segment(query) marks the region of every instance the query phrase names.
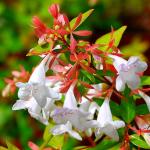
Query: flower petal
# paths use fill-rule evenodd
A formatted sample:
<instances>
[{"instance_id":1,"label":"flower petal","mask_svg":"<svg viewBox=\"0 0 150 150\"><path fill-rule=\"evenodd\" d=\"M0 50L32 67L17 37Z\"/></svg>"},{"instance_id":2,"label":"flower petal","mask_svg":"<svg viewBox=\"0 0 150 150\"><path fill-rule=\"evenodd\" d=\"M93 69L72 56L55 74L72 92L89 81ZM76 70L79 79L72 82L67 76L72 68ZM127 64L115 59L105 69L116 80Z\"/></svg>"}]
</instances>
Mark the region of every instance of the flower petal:
<instances>
[{"instance_id":1,"label":"flower petal","mask_svg":"<svg viewBox=\"0 0 150 150\"><path fill-rule=\"evenodd\" d=\"M99 123L101 127L105 126L105 124L112 121L112 116L109 104L109 100L110 99L106 98L100 108L99 111L98 115L97 120Z\"/></svg>"},{"instance_id":2,"label":"flower petal","mask_svg":"<svg viewBox=\"0 0 150 150\"><path fill-rule=\"evenodd\" d=\"M150 110L150 97L143 92L139 90L139 95L143 98L147 105L149 112Z\"/></svg>"},{"instance_id":3,"label":"flower petal","mask_svg":"<svg viewBox=\"0 0 150 150\"><path fill-rule=\"evenodd\" d=\"M140 83L140 77L138 75L134 74L133 76L132 72L127 78L127 81L126 81L129 88L131 88L133 90L137 89Z\"/></svg>"},{"instance_id":4,"label":"flower petal","mask_svg":"<svg viewBox=\"0 0 150 150\"><path fill-rule=\"evenodd\" d=\"M114 58L114 60L113 64L115 68L117 71L118 73L120 71L122 63L123 64L125 64L126 66L127 62L125 59L124 59L118 56L114 55L109 55L109 58L110 56L113 60Z\"/></svg>"},{"instance_id":5,"label":"flower petal","mask_svg":"<svg viewBox=\"0 0 150 150\"><path fill-rule=\"evenodd\" d=\"M123 80L122 81L121 76L118 76L116 79L116 87L117 91L123 91L125 88L125 84Z\"/></svg>"}]
</instances>

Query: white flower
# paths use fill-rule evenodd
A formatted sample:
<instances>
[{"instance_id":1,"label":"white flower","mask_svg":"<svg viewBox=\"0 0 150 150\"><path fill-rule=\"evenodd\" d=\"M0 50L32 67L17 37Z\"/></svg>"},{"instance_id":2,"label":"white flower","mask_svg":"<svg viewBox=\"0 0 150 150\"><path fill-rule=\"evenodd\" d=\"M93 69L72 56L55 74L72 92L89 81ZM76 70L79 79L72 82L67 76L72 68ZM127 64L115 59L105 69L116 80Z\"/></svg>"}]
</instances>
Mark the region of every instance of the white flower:
<instances>
[{"instance_id":1,"label":"white flower","mask_svg":"<svg viewBox=\"0 0 150 150\"><path fill-rule=\"evenodd\" d=\"M116 80L116 89L119 91L123 91L125 88L125 84L127 84L129 88L131 88L133 90L137 88L138 88L138 87L140 83L140 78L138 74L145 71L147 68L147 64L145 62L141 61L140 60L138 57L133 57L135 56L130 57L128 61L127 61L124 59L120 57L113 55L109 55L110 57L114 59L114 60L113 64L116 69L118 73L118 76Z\"/></svg>"},{"instance_id":2,"label":"white flower","mask_svg":"<svg viewBox=\"0 0 150 150\"><path fill-rule=\"evenodd\" d=\"M144 100L147 105L149 112L150 110L150 97L143 92L139 90L138 89L139 94Z\"/></svg>"},{"instance_id":3,"label":"white flower","mask_svg":"<svg viewBox=\"0 0 150 150\"><path fill-rule=\"evenodd\" d=\"M51 116L56 123L56 124L60 125L65 126L65 124L69 121L72 126L78 130L82 131L86 131L89 128L95 127L97 122L93 120L90 119L90 115L91 116L89 112L87 112L80 110L77 106L77 102L75 97L74 94L73 90L76 83L77 82L73 82L73 83L70 87L66 94L65 100L64 103L63 108L56 108L51 114ZM61 127L56 125L55 128L56 130L58 126L59 127ZM58 130L59 132L59 129ZM60 133L61 135L61 132Z\"/></svg>"},{"instance_id":4,"label":"white flower","mask_svg":"<svg viewBox=\"0 0 150 150\"><path fill-rule=\"evenodd\" d=\"M49 123L48 122L50 111L50 109L52 109L54 105L54 100L60 99L60 97L61 95L52 88L46 86L46 79L45 74L48 69L49 64L51 60L51 59L50 55L47 55L37 67L36 67L29 80L27 83L22 83L20 82L15 85L19 87L18 95L19 99L20 100L17 100L12 109L15 110L24 109L28 109L28 111L30 115L38 120L39 120L45 124Z\"/></svg>"},{"instance_id":5,"label":"white flower","mask_svg":"<svg viewBox=\"0 0 150 150\"><path fill-rule=\"evenodd\" d=\"M109 98L106 98L103 103L99 110L98 117L97 116L98 126L95 131L96 138L98 139L104 134L105 134L113 139L117 141L119 140L119 135L118 137L117 129L118 129L125 126L125 123L122 121L114 121L112 120L112 116L109 104L109 100L110 102Z\"/></svg>"},{"instance_id":6,"label":"white flower","mask_svg":"<svg viewBox=\"0 0 150 150\"><path fill-rule=\"evenodd\" d=\"M82 140L82 138L77 132L72 130L72 126L70 122L69 121L65 124L56 125L53 129L52 127L51 133L52 131L53 135L57 135L62 134L68 132L69 134L69 135L78 140Z\"/></svg>"}]
</instances>

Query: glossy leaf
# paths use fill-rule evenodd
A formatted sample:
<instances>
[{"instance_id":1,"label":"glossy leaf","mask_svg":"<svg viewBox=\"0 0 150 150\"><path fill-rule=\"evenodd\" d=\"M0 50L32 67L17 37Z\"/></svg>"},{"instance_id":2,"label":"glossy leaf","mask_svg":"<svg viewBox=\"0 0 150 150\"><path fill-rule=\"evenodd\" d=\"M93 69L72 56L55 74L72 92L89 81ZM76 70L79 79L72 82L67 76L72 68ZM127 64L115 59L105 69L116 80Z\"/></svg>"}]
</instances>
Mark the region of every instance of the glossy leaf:
<instances>
[{"instance_id":1,"label":"glossy leaf","mask_svg":"<svg viewBox=\"0 0 150 150\"><path fill-rule=\"evenodd\" d=\"M142 77L141 78L141 83L142 87L144 85L150 85L150 76L144 76Z\"/></svg>"},{"instance_id":2,"label":"glossy leaf","mask_svg":"<svg viewBox=\"0 0 150 150\"><path fill-rule=\"evenodd\" d=\"M132 121L134 118L136 114L135 109L135 105L133 101L131 101L131 98L129 101L121 100L120 111L121 116L126 123L128 123L132 122Z\"/></svg>"},{"instance_id":3,"label":"glossy leaf","mask_svg":"<svg viewBox=\"0 0 150 150\"><path fill-rule=\"evenodd\" d=\"M94 9L90 9L90 10L82 14L82 18L79 24L78 25L77 27L76 25L76 28L83 23L88 17L89 16L90 16ZM77 17L73 19L70 21L70 25L72 29L76 21Z\"/></svg>"},{"instance_id":4,"label":"glossy leaf","mask_svg":"<svg viewBox=\"0 0 150 150\"><path fill-rule=\"evenodd\" d=\"M122 26L122 27L115 31L114 30L113 37L115 39L114 43L114 47L115 45L117 47L119 44L123 34L127 27L128 26ZM109 43L111 39L111 34L113 33L109 32L111 33L108 33L104 35L97 39L95 43L98 44L108 44ZM103 46L105 47L101 47L101 50L105 50L107 46Z\"/></svg>"},{"instance_id":5,"label":"glossy leaf","mask_svg":"<svg viewBox=\"0 0 150 150\"><path fill-rule=\"evenodd\" d=\"M130 142L138 147L146 149L150 149L150 147L141 137L136 134L134 134L130 136Z\"/></svg>"}]
</instances>

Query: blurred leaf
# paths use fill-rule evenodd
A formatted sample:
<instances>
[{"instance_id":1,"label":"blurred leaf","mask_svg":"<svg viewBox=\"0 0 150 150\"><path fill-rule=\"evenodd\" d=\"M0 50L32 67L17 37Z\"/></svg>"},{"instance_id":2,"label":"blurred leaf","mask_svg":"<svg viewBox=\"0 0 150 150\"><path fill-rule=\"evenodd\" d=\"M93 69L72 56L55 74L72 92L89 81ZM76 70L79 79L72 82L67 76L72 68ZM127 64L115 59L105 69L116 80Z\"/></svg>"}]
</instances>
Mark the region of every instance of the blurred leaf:
<instances>
[{"instance_id":1,"label":"blurred leaf","mask_svg":"<svg viewBox=\"0 0 150 150\"><path fill-rule=\"evenodd\" d=\"M130 44L126 45L121 48L121 52L127 57L134 56L132 55L139 56L142 60L146 60L146 58L143 53L149 48L149 43L141 40L140 38L137 37L133 38L133 39Z\"/></svg>"},{"instance_id":2,"label":"blurred leaf","mask_svg":"<svg viewBox=\"0 0 150 150\"><path fill-rule=\"evenodd\" d=\"M78 141L73 138L69 137L66 141L65 139L65 142L62 148L62 150L69 150L73 149L73 146L74 148L77 143L77 142Z\"/></svg>"},{"instance_id":3,"label":"blurred leaf","mask_svg":"<svg viewBox=\"0 0 150 150\"><path fill-rule=\"evenodd\" d=\"M130 136L130 142L138 147L146 149L150 149L150 146L139 136L140 135L134 134Z\"/></svg>"},{"instance_id":4,"label":"blurred leaf","mask_svg":"<svg viewBox=\"0 0 150 150\"><path fill-rule=\"evenodd\" d=\"M109 150L107 149L111 148L119 142L117 142L109 139L105 139L103 140L98 144L97 145L97 146L93 148L89 148L88 150Z\"/></svg>"},{"instance_id":5,"label":"blurred leaf","mask_svg":"<svg viewBox=\"0 0 150 150\"><path fill-rule=\"evenodd\" d=\"M123 34L127 27L128 26L122 26L122 27L115 31L114 32L113 37L115 40L114 45L117 47L119 44ZM95 43L98 44L109 44L109 43L111 39L111 34L113 33L109 32L111 33L108 33L104 35L97 39ZM101 47L101 50L105 50L107 46L103 46L105 47Z\"/></svg>"},{"instance_id":6,"label":"blurred leaf","mask_svg":"<svg viewBox=\"0 0 150 150\"><path fill-rule=\"evenodd\" d=\"M6 142L8 149L9 150L19 150L19 149L8 141L6 141Z\"/></svg>"},{"instance_id":7,"label":"blurred leaf","mask_svg":"<svg viewBox=\"0 0 150 150\"><path fill-rule=\"evenodd\" d=\"M82 18L80 23L79 24L76 28L79 26L90 16L94 9L91 9L86 12L82 14ZM76 21L77 17L73 19L70 21L70 25L72 29Z\"/></svg>"},{"instance_id":8,"label":"blurred leaf","mask_svg":"<svg viewBox=\"0 0 150 150\"><path fill-rule=\"evenodd\" d=\"M75 150L88 150L88 147L86 146L78 146L73 149Z\"/></svg>"},{"instance_id":9,"label":"blurred leaf","mask_svg":"<svg viewBox=\"0 0 150 150\"><path fill-rule=\"evenodd\" d=\"M0 150L9 150L7 148L0 146Z\"/></svg>"},{"instance_id":10,"label":"blurred leaf","mask_svg":"<svg viewBox=\"0 0 150 150\"><path fill-rule=\"evenodd\" d=\"M0 120L0 129L2 129L6 122L7 124L8 120L9 122L12 117L12 113L13 113L10 106L2 104L0 104L0 117L1 115ZM4 116L4 117L3 118L3 116Z\"/></svg>"},{"instance_id":11,"label":"blurred leaf","mask_svg":"<svg viewBox=\"0 0 150 150\"><path fill-rule=\"evenodd\" d=\"M150 76L142 76L141 79L141 84L142 86L146 85L150 85Z\"/></svg>"}]
</instances>

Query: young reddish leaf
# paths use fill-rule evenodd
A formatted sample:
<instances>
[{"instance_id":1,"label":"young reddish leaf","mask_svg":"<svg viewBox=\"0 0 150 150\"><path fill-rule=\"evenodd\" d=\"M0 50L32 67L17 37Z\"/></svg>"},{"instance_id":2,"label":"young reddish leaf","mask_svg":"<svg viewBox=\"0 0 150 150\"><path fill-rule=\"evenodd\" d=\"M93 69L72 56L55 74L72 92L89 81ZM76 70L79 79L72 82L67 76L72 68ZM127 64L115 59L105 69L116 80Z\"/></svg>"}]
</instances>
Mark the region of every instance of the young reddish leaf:
<instances>
[{"instance_id":1,"label":"young reddish leaf","mask_svg":"<svg viewBox=\"0 0 150 150\"><path fill-rule=\"evenodd\" d=\"M48 10L51 15L56 19L57 19L59 12L59 5L57 4L52 4L49 8Z\"/></svg>"},{"instance_id":2,"label":"young reddish leaf","mask_svg":"<svg viewBox=\"0 0 150 150\"><path fill-rule=\"evenodd\" d=\"M77 42L74 38L72 34L70 36L70 49L72 53L75 52L75 47L76 49Z\"/></svg>"},{"instance_id":3,"label":"young reddish leaf","mask_svg":"<svg viewBox=\"0 0 150 150\"><path fill-rule=\"evenodd\" d=\"M93 11L95 9L90 9L90 10L82 14L82 18L79 24L78 25L78 26L77 25L75 29L74 27L74 30L83 23ZM71 30L74 26L77 18L77 17L73 19L72 19L70 23Z\"/></svg>"},{"instance_id":4,"label":"young reddish leaf","mask_svg":"<svg viewBox=\"0 0 150 150\"><path fill-rule=\"evenodd\" d=\"M95 73L95 70L87 66L82 63L80 63L80 66L87 71L92 74Z\"/></svg>"},{"instance_id":5,"label":"young reddish leaf","mask_svg":"<svg viewBox=\"0 0 150 150\"><path fill-rule=\"evenodd\" d=\"M74 75L76 75L76 71L77 65L76 63L69 71L67 75L65 76L69 79Z\"/></svg>"},{"instance_id":6,"label":"young reddish leaf","mask_svg":"<svg viewBox=\"0 0 150 150\"><path fill-rule=\"evenodd\" d=\"M73 32L77 27L78 27L80 23L82 18L82 14L80 13L76 19L75 23L72 29Z\"/></svg>"},{"instance_id":7,"label":"young reddish leaf","mask_svg":"<svg viewBox=\"0 0 150 150\"><path fill-rule=\"evenodd\" d=\"M28 144L28 145L31 149L32 150L39 150L39 147L35 144L33 142L29 141Z\"/></svg>"},{"instance_id":8,"label":"young reddish leaf","mask_svg":"<svg viewBox=\"0 0 150 150\"><path fill-rule=\"evenodd\" d=\"M74 31L73 34L80 36L88 36L92 34L92 32L87 30L83 30L79 31Z\"/></svg>"},{"instance_id":9,"label":"young reddish leaf","mask_svg":"<svg viewBox=\"0 0 150 150\"><path fill-rule=\"evenodd\" d=\"M70 29L70 23L68 18L64 13L63 16L66 24L70 31L71 27Z\"/></svg>"},{"instance_id":10,"label":"young reddish leaf","mask_svg":"<svg viewBox=\"0 0 150 150\"><path fill-rule=\"evenodd\" d=\"M42 22L37 16L34 16L32 19L33 24L35 28L35 32L38 37L40 37L44 34L46 33L47 28L46 27Z\"/></svg>"},{"instance_id":11,"label":"young reddish leaf","mask_svg":"<svg viewBox=\"0 0 150 150\"><path fill-rule=\"evenodd\" d=\"M83 81L80 81L81 84L87 88L92 89L94 89L93 86L92 86L89 84Z\"/></svg>"}]
</instances>

